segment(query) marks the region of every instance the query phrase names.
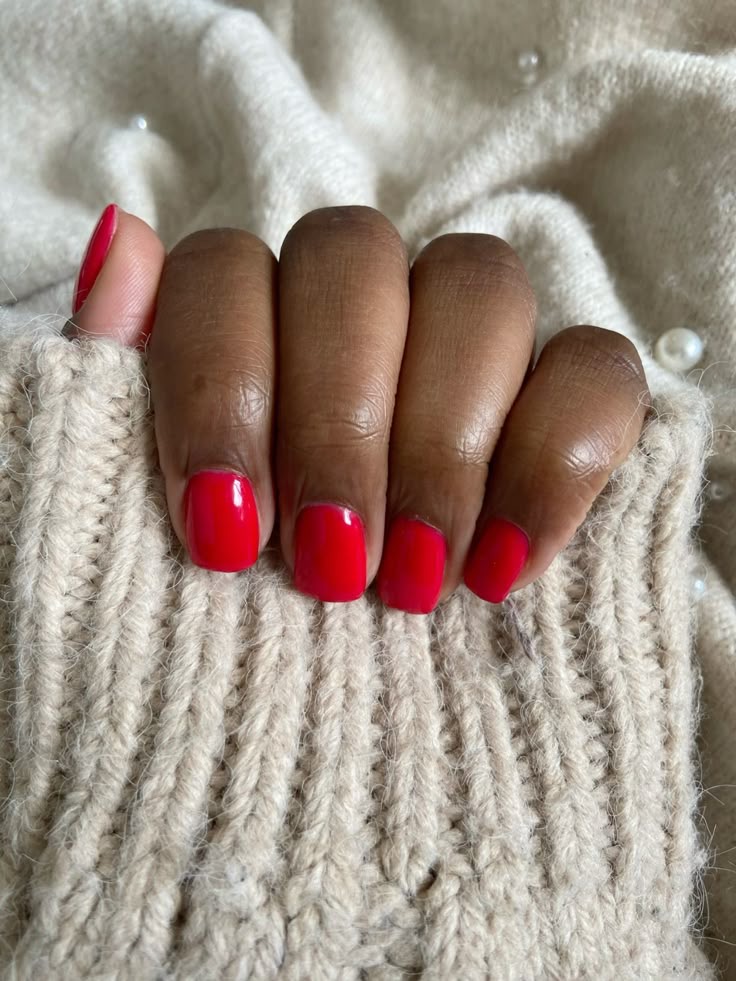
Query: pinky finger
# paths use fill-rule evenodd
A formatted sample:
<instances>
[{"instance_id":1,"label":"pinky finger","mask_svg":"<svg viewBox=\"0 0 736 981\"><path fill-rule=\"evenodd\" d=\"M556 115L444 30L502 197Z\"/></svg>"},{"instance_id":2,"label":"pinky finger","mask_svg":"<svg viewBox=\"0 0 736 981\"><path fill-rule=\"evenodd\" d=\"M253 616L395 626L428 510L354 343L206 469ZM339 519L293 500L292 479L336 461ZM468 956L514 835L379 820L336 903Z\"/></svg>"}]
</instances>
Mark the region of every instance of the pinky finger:
<instances>
[{"instance_id":1,"label":"pinky finger","mask_svg":"<svg viewBox=\"0 0 736 981\"><path fill-rule=\"evenodd\" d=\"M555 335L545 346L534 369L508 415L492 459L485 500L464 572L464 583L481 598L500 603L512 589L518 589L537 579L572 537L614 469L622 463L638 441L651 400L643 367L635 346L622 334L592 326L574 326Z\"/></svg>"}]
</instances>

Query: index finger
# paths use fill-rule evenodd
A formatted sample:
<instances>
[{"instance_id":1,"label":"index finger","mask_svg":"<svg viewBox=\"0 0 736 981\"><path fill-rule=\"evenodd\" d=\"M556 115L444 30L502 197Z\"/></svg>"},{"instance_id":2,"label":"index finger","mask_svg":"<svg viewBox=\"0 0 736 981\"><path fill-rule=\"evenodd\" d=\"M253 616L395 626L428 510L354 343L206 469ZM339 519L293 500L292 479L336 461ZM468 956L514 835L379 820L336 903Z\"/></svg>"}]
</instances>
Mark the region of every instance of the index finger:
<instances>
[{"instance_id":1,"label":"index finger","mask_svg":"<svg viewBox=\"0 0 736 981\"><path fill-rule=\"evenodd\" d=\"M149 371L160 465L165 478L167 500L173 527L195 563L211 570L235 572L251 566L269 539L274 523L274 496L271 473L275 356L277 261L266 244L243 229L220 228L197 231L181 241L166 258L159 288L156 316L149 350Z\"/></svg>"}]
</instances>

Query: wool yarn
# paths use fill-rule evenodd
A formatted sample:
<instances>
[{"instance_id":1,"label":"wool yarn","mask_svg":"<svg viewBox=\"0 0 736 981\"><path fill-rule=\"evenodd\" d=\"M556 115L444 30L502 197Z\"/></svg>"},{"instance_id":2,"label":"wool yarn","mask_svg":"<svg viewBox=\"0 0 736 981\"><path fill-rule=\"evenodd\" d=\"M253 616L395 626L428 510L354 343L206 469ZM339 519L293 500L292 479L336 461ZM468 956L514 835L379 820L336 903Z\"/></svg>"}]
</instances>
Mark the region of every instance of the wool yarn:
<instances>
[{"instance_id":1,"label":"wool yarn","mask_svg":"<svg viewBox=\"0 0 736 981\"><path fill-rule=\"evenodd\" d=\"M509 242L522 258L538 302L537 347L572 324L592 324L624 333L638 347L652 390L686 386L712 399L713 449L705 478L726 491L717 498L706 495L698 531L704 587L697 600L696 652L703 675L699 745L704 793L701 800L710 854L699 921L707 954L729 981L736 981L736 700L736 274L736 155L732 152L736 83L736 5L733 0L520 0L510 3L488 0L74 0L3 0L0 11L0 334L60 329L67 318L80 258L102 208L112 201L151 224L168 250L191 231L230 225L256 234L278 255L286 233L305 212L320 207L363 204L377 208L397 226L412 259L431 238L454 231L497 235ZM704 354L695 367L652 356L682 327L696 332Z\"/></svg>"},{"instance_id":2,"label":"wool yarn","mask_svg":"<svg viewBox=\"0 0 736 981\"><path fill-rule=\"evenodd\" d=\"M144 356L109 342L70 342L50 334L11 338L0 343L0 641L2 648L0 867L0 957L5 979L386 979L711 978L712 969L698 946L698 883L705 856L698 829L694 736L697 678L692 658L691 541L709 429L706 401L692 390L658 396L637 448L613 476L573 540L542 577L498 606L484 603L462 586L429 616L414 616L384 607L370 588L356 603L322 604L293 590L277 549L268 548L251 570L228 576L191 565L170 529L156 456Z\"/></svg>"}]
</instances>

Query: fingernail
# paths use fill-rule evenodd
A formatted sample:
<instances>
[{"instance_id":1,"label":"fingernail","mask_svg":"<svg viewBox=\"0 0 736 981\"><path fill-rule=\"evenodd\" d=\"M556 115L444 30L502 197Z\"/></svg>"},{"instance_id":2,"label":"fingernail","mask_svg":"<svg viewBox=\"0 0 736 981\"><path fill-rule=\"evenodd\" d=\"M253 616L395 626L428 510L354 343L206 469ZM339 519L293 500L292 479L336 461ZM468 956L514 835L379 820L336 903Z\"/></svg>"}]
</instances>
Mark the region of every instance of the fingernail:
<instances>
[{"instance_id":1,"label":"fingernail","mask_svg":"<svg viewBox=\"0 0 736 981\"><path fill-rule=\"evenodd\" d=\"M490 520L466 563L464 578L465 585L482 599L494 603L501 603L508 595L526 561L530 546L528 536L516 525L503 519L494 518Z\"/></svg>"},{"instance_id":2,"label":"fingernail","mask_svg":"<svg viewBox=\"0 0 736 981\"><path fill-rule=\"evenodd\" d=\"M254 564L258 557L259 537L258 513L254 493L250 481L242 475L222 470L204 470L194 474L188 481L184 497L184 510L187 547L193 562L197 565L214 571L235 572L243 570Z\"/></svg>"},{"instance_id":3,"label":"fingernail","mask_svg":"<svg viewBox=\"0 0 736 981\"><path fill-rule=\"evenodd\" d=\"M359 516L349 508L331 504L317 504L304 507L298 515L295 530L295 560L294 581L296 588L323 601L342 602L357 599L364 592L366 584L366 548L363 524Z\"/></svg>"},{"instance_id":4,"label":"fingernail","mask_svg":"<svg viewBox=\"0 0 736 981\"><path fill-rule=\"evenodd\" d=\"M114 204L109 204L104 210L93 232L86 249L79 271L75 287L72 308L72 314L76 314L82 306L93 286L103 266L112 242L118 222L118 207Z\"/></svg>"},{"instance_id":5,"label":"fingernail","mask_svg":"<svg viewBox=\"0 0 736 981\"><path fill-rule=\"evenodd\" d=\"M447 549L445 536L422 520L399 516L393 521L383 554L377 578L377 592L385 604L409 613L428 613L436 606L442 587Z\"/></svg>"}]
</instances>

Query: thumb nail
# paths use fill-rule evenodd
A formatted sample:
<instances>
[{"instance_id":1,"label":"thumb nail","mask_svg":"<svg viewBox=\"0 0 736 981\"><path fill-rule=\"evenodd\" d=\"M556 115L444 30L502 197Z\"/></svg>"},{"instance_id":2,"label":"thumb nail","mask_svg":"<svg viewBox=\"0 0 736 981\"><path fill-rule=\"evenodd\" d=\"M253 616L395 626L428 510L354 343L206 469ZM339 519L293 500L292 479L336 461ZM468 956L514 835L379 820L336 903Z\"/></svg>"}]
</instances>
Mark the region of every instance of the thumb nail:
<instances>
[{"instance_id":1,"label":"thumb nail","mask_svg":"<svg viewBox=\"0 0 736 981\"><path fill-rule=\"evenodd\" d=\"M79 311L94 285L103 266L110 249L118 223L118 206L110 203L104 210L93 232L86 249L80 268L75 287L72 308L73 315Z\"/></svg>"}]
</instances>

